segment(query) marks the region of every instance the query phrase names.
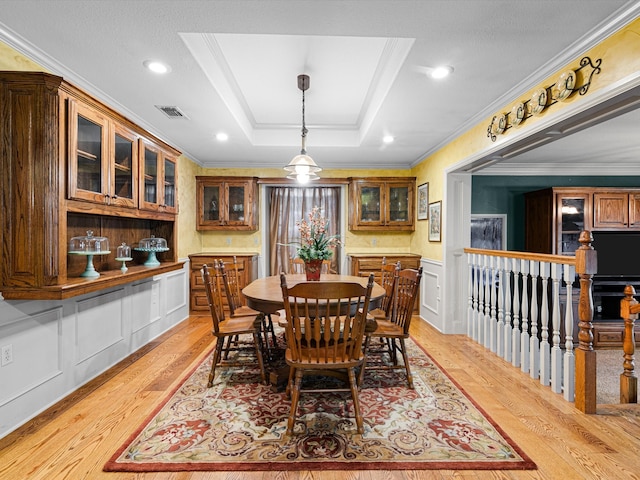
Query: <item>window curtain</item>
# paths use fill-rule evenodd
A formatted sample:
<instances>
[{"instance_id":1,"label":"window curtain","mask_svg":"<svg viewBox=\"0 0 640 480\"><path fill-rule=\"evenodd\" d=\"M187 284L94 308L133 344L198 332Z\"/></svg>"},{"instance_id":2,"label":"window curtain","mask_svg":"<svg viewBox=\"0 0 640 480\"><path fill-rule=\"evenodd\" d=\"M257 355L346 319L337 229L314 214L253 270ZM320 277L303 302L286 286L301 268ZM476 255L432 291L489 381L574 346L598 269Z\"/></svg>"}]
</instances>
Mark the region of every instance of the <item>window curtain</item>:
<instances>
[{"instance_id":1,"label":"window curtain","mask_svg":"<svg viewBox=\"0 0 640 480\"><path fill-rule=\"evenodd\" d=\"M295 221L306 219L314 206L320 207L321 213L328 221L328 235L339 234L340 222L340 187L309 187L305 188L293 187L272 187L270 191L269 233L270 243L269 267L271 275L276 275L282 272L288 273L290 259L296 256L297 245L287 245L301 240ZM331 259L331 271L339 272L340 245L335 249Z\"/></svg>"}]
</instances>

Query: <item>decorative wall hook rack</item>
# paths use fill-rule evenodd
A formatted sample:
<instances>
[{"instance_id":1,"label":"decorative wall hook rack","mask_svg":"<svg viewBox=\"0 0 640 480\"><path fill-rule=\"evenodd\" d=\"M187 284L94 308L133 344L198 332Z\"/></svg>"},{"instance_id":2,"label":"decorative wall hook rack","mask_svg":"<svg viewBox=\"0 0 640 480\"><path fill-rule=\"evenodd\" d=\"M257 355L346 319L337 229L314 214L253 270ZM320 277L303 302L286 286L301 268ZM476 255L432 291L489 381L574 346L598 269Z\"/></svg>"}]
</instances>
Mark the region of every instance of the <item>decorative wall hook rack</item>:
<instances>
[{"instance_id":1,"label":"decorative wall hook rack","mask_svg":"<svg viewBox=\"0 0 640 480\"><path fill-rule=\"evenodd\" d=\"M487 135L494 143L497 139L497 135L503 134L512 127L516 126L532 116L540 115L543 110L556 103L567 99L577 92L581 95L586 94L592 81L593 75L601 72L602 59L598 59L594 62L588 57L582 57L579 68L568 70L562 73L554 84L536 90L530 99L526 99L516 103L509 112L496 114L487 128ZM577 85L578 79L582 79L582 85ZM583 70L582 75L577 74ZM584 70L589 67L590 71Z\"/></svg>"}]
</instances>

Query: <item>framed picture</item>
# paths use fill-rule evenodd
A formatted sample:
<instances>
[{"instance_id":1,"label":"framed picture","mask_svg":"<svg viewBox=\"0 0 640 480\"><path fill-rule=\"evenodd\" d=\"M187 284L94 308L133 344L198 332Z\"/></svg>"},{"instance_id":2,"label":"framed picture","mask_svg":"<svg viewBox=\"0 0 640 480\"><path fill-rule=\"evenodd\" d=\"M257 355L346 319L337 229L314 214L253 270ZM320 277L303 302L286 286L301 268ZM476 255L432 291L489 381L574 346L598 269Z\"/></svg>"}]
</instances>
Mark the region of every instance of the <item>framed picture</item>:
<instances>
[{"instance_id":1,"label":"framed picture","mask_svg":"<svg viewBox=\"0 0 640 480\"><path fill-rule=\"evenodd\" d=\"M429 204L428 212L429 218L429 229L428 240L434 242L441 242L441 201L437 201Z\"/></svg>"},{"instance_id":2,"label":"framed picture","mask_svg":"<svg viewBox=\"0 0 640 480\"><path fill-rule=\"evenodd\" d=\"M424 183L418 187L417 194L417 220L424 220L428 219L428 208L429 204L428 199L428 183Z\"/></svg>"},{"instance_id":3,"label":"framed picture","mask_svg":"<svg viewBox=\"0 0 640 480\"><path fill-rule=\"evenodd\" d=\"M470 244L471 248L498 250L506 250L507 218L507 214L471 214L471 235Z\"/></svg>"}]
</instances>

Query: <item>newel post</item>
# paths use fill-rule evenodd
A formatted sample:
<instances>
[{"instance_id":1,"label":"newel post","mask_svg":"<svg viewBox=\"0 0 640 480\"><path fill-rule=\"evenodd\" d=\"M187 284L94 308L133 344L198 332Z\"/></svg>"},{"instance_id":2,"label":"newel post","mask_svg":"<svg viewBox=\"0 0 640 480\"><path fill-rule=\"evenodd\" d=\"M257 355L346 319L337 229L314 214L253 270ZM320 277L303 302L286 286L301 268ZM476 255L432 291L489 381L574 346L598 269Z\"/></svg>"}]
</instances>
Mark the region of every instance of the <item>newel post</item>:
<instances>
[{"instance_id":1,"label":"newel post","mask_svg":"<svg viewBox=\"0 0 640 480\"><path fill-rule=\"evenodd\" d=\"M620 301L620 315L625 323L625 331L623 347L624 353L623 372L620 376L620 403L637 403L637 379L634 368L634 357L635 345L634 324L640 310L640 305L634 297L636 293L633 286L627 285L624 290L625 297Z\"/></svg>"},{"instance_id":2,"label":"newel post","mask_svg":"<svg viewBox=\"0 0 640 480\"><path fill-rule=\"evenodd\" d=\"M593 238L590 231L582 231L579 238L581 245L575 253L576 261L576 272L579 276L580 290L578 307L579 329L578 337L579 345L575 352L575 407L586 414L596 413L596 353L593 347L593 314L592 277L597 271L597 254L591 245Z\"/></svg>"}]
</instances>

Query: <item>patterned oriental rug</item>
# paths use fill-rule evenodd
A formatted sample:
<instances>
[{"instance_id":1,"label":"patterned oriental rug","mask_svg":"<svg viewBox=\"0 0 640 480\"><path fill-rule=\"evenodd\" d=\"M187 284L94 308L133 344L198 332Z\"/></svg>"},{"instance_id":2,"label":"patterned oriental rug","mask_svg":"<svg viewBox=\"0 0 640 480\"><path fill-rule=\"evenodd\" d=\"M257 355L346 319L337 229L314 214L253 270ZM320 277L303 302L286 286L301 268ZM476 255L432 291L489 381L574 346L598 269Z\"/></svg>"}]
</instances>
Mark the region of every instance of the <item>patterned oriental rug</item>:
<instances>
[{"instance_id":1,"label":"patterned oriental rug","mask_svg":"<svg viewBox=\"0 0 640 480\"><path fill-rule=\"evenodd\" d=\"M219 369L213 388L206 387L212 354L193 369L129 438L104 467L104 471L150 472L155 471L361 470L440 469L470 470L535 469L536 465L464 392L422 349L409 341L415 390L408 389L403 375L389 371L368 371L359 396L365 424L365 434L356 434L352 403L348 393L301 394L294 436L285 436L290 403L285 393L259 383L259 371L250 369ZM318 377L311 381L324 382L337 380Z\"/></svg>"}]
</instances>

